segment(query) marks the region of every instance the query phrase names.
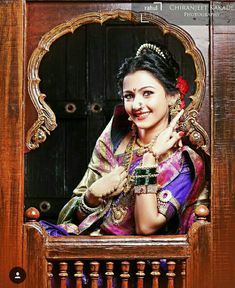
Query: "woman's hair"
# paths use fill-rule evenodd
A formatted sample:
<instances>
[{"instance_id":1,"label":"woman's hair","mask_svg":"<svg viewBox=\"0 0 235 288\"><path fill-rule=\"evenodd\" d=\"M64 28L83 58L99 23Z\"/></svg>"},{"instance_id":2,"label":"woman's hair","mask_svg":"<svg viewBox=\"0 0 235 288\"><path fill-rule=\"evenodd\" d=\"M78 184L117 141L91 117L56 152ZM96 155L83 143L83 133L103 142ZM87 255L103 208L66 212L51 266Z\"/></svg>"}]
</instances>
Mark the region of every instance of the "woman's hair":
<instances>
[{"instance_id":1,"label":"woman's hair","mask_svg":"<svg viewBox=\"0 0 235 288\"><path fill-rule=\"evenodd\" d=\"M146 43L146 44L141 45L137 52L137 56L124 59L124 62L119 69L117 76L118 93L122 98L123 82L124 78L130 73L133 73L140 70L144 70L148 71L154 75L161 83L165 89L168 94L173 95L180 91L176 88L177 82L177 78L179 75L179 66L173 58L171 54L163 45Z\"/></svg>"}]
</instances>

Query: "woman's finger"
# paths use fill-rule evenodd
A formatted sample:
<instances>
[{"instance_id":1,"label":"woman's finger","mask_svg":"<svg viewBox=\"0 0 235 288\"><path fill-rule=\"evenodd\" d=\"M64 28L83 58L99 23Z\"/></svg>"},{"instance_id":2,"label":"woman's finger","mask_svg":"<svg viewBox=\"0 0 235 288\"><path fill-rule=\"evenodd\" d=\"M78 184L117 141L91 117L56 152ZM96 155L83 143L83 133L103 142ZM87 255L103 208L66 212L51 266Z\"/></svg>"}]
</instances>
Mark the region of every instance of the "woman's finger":
<instances>
[{"instance_id":1,"label":"woman's finger","mask_svg":"<svg viewBox=\"0 0 235 288\"><path fill-rule=\"evenodd\" d=\"M183 144L181 138L178 143L179 148L180 147L183 147Z\"/></svg>"},{"instance_id":2,"label":"woman's finger","mask_svg":"<svg viewBox=\"0 0 235 288\"><path fill-rule=\"evenodd\" d=\"M172 132L172 136L167 142L168 149L172 148L183 136L184 134L184 132L180 132L178 133L174 132L173 134Z\"/></svg>"},{"instance_id":3,"label":"woman's finger","mask_svg":"<svg viewBox=\"0 0 235 288\"><path fill-rule=\"evenodd\" d=\"M182 116L184 112L183 108L171 121L169 125L169 128L170 126L173 130L174 129L181 116Z\"/></svg>"},{"instance_id":4,"label":"woman's finger","mask_svg":"<svg viewBox=\"0 0 235 288\"><path fill-rule=\"evenodd\" d=\"M109 197L113 197L118 195L122 192L123 188L127 181L127 178L125 178L115 191L110 195L109 196Z\"/></svg>"}]
</instances>

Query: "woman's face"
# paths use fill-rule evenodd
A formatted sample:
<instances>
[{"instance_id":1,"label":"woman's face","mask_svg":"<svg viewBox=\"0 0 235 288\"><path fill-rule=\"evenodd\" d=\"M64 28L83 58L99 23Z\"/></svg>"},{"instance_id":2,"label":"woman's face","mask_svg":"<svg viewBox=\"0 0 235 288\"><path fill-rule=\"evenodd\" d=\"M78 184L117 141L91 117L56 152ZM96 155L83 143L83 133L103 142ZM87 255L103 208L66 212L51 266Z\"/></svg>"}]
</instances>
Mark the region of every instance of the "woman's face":
<instances>
[{"instance_id":1,"label":"woman's face","mask_svg":"<svg viewBox=\"0 0 235 288\"><path fill-rule=\"evenodd\" d=\"M168 124L169 105L174 97L167 95L166 91L160 82L149 72L145 70L140 70L133 73L128 74L124 79L123 84L123 93L125 110L139 129L148 129L155 128L164 129Z\"/></svg>"}]
</instances>

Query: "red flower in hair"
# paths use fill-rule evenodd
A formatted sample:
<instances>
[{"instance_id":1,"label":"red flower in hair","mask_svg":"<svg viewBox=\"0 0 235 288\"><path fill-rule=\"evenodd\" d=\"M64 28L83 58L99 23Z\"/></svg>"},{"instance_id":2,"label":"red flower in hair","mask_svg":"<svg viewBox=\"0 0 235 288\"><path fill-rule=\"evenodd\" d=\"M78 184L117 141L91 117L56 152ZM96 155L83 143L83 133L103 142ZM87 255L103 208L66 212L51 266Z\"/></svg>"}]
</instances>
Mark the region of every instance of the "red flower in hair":
<instances>
[{"instance_id":1,"label":"red flower in hair","mask_svg":"<svg viewBox=\"0 0 235 288\"><path fill-rule=\"evenodd\" d=\"M181 101L180 105L181 109L184 109L186 107L184 99L185 95L189 90L189 86L187 80L186 80L181 76L180 75L177 79L177 83L176 88L178 88L180 92L180 97Z\"/></svg>"}]
</instances>

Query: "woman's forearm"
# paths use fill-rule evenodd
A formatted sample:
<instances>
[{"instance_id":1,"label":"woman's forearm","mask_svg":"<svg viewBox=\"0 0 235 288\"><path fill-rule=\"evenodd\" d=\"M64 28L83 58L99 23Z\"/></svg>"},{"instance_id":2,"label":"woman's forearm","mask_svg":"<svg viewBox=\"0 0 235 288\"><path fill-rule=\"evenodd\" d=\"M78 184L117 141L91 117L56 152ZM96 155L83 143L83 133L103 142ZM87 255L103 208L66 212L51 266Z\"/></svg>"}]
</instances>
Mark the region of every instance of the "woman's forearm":
<instances>
[{"instance_id":1,"label":"woman's forearm","mask_svg":"<svg viewBox=\"0 0 235 288\"><path fill-rule=\"evenodd\" d=\"M166 220L166 219L162 214L158 213L157 202L156 194L138 194L137 196L136 194L135 213L136 233L139 234L145 235L154 234L161 226L165 224ZM156 165L156 160L151 153L146 153L143 158L142 168L143 167L150 167Z\"/></svg>"},{"instance_id":2,"label":"woman's forearm","mask_svg":"<svg viewBox=\"0 0 235 288\"><path fill-rule=\"evenodd\" d=\"M135 217L136 233L139 234L144 235L148 235L153 234L158 230L166 223L166 219L162 214L158 213L156 194L138 194L140 195L136 195L135 210Z\"/></svg>"}]
</instances>

